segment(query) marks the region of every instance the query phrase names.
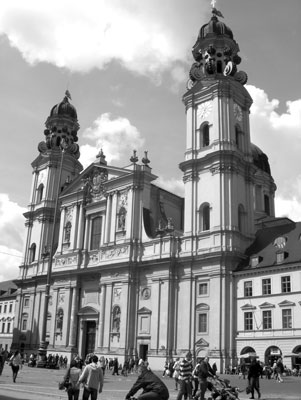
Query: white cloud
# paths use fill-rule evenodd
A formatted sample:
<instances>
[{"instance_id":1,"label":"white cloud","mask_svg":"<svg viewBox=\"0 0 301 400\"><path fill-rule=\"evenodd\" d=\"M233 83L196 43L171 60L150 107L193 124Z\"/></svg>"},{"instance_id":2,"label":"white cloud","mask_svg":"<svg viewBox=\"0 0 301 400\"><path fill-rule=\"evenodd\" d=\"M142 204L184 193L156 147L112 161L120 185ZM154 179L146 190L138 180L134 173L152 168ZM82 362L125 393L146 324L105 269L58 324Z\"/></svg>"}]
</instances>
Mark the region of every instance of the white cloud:
<instances>
[{"instance_id":1,"label":"white cloud","mask_svg":"<svg viewBox=\"0 0 301 400\"><path fill-rule=\"evenodd\" d=\"M282 215L286 214L292 219L297 220L300 218L301 198L301 184L300 165L299 161L301 152L301 137L300 133L301 121L301 99L286 102L286 111L281 113L276 110L279 108L279 100L275 99L269 100L268 95L261 89L251 86L246 86L254 101L251 108L250 123L252 142L260 147L268 156L271 168L271 172L277 186L276 197L276 211Z\"/></svg>"},{"instance_id":2,"label":"white cloud","mask_svg":"<svg viewBox=\"0 0 301 400\"><path fill-rule=\"evenodd\" d=\"M185 60L187 53L187 45L191 44L191 33L187 27L183 30L183 15L187 13L182 2L178 1L175 7L175 0L165 0L164 4L159 0L132 0L128 2L120 0L91 0L87 3L68 0L60 1L12 0L1 5L0 26L0 33L6 34L12 46L16 47L30 64L42 62L48 62L60 67L64 67L74 71L87 72L94 68L104 69L110 61L117 60L130 71L153 78L157 83L161 83L161 72L166 69L176 60ZM204 9L209 13L208 3ZM201 5L198 1L198 9L202 10Z\"/></svg>"},{"instance_id":3,"label":"white cloud","mask_svg":"<svg viewBox=\"0 0 301 400\"><path fill-rule=\"evenodd\" d=\"M87 166L96 159L96 155L101 148L102 148L108 163L115 161L122 161L127 164L134 150L140 149L144 142L144 140L136 127L132 125L128 119L121 117L113 118L108 112L100 116L94 121L93 126L87 129L83 133L83 137L92 141L92 145L88 144L81 146L80 150L81 154L80 160L85 167Z\"/></svg>"},{"instance_id":4,"label":"white cloud","mask_svg":"<svg viewBox=\"0 0 301 400\"><path fill-rule=\"evenodd\" d=\"M163 177L158 177L158 179L153 183L156 185L164 189L181 197L184 197L184 184L182 179L177 179L173 178L167 179Z\"/></svg>"},{"instance_id":5,"label":"white cloud","mask_svg":"<svg viewBox=\"0 0 301 400\"><path fill-rule=\"evenodd\" d=\"M0 196L0 281L12 279L17 277L19 272L18 267L22 261L22 255L23 243L25 239L25 228L24 224L25 220L22 214L27 210L10 200L7 194L2 193Z\"/></svg>"}]
</instances>

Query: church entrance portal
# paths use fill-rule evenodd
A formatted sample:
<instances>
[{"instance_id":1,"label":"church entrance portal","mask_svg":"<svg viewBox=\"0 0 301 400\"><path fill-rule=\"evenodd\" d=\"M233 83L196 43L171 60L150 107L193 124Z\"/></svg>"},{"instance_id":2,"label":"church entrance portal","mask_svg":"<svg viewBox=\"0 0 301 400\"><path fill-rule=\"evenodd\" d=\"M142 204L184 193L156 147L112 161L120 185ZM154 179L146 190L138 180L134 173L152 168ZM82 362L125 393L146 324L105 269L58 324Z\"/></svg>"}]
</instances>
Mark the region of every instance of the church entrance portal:
<instances>
[{"instance_id":1,"label":"church entrance portal","mask_svg":"<svg viewBox=\"0 0 301 400\"><path fill-rule=\"evenodd\" d=\"M94 353L95 349L96 328L96 321L87 321L86 324L85 346L85 355L89 354L90 353Z\"/></svg>"}]
</instances>

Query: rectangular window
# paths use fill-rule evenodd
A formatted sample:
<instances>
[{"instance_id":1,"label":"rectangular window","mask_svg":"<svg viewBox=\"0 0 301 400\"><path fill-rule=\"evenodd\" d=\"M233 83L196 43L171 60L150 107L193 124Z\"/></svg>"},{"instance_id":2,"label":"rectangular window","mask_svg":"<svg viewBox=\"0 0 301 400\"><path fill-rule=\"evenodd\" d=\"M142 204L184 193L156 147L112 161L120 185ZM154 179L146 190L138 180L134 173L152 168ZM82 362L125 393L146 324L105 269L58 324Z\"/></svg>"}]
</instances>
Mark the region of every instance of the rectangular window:
<instances>
[{"instance_id":1,"label":"rectangular window","mask_svg":"<svg viewBox=\"0 0 301 400\"><path fill-rule=\"evenodd\" d=\"M4 307L4 313L8 312L7 311L7 304L5 304Z\"/></svg>"},{"instance_id":2,"label":"rectangular window","mask_svg":"<svg viewBox=\"0 0 301 400\"><path fill-rule=\"evenodd\" d=\"M8 323L7 324L7 333L10 333L10 325L12 324Z\"/></svg>"},{"instance_id":3,"label":"rectangular window","mask_svg":"<svg viewBox=\"0 0 301 400\"><path fill-rule=\"evenodd\" d=\"M12 313L13 305L11 302L9 305L9 313Z\"/></svg>"},{"instance_id":4,"label":"rectangular window","mask_svg":"<svg viewBox=\"0 0 301 400\"><path fill-rule=\"evenodd\" d=\"M271 293L271 279L269 278L267 278L262 280L262 294L265 295L270 295Z\"/></svg>"},{"instance_id":5,"label":"rectangular window","mask_svg":"<svg viewBox=\"0 0 301 400\"><path fill-rule=\"evenodd\" d=\"M244 282L244 296L247 297L252 297L252 281L248 281Z\"/></svg>"},{"instance_id":6,"label":"rectangular window","mask_svg":"<svg viewBox=\"0 0 301 400\"><path fill-rule=\"evenodd\" d=\"M286 293L291 292L291 285L290 276L285 276L281 277L281 289L282 293Z\"/></svg>"},{"instance_id":7,"label":"rectangular window","mask_svg":"<svg viewBox=\"0 0 301 400\"><path fill-rule=\"evenodd\" d=\"M3 322L2 325L2 333L5 333L5 322Z\"/></svg>"},{"instance_id":8,"label":"rectangular window","mask_svg":"<svg viewBox=\"0 0 301 400\"><path fill-rule=\"evenodd\" d=\"M263 311L262 320L263 318L263 329L268 330L268 329L272 329L272 314L271 310L267 310Z\"/></svg>"},{"instance_id":9,"label":"rectangular window","mask_svg":"<svg viewBox=\"0 0 301 400\"><path fill-rule=\"evenodd\" d=\"M282 325L283 329L288 329L292 328L292 314L291 309L283 309L282 312Z\"/></svg>"},{"instance_id":10,"label":"rectangular window","mask_svg":"<svg viewBox=\"0 0 301 400\"><path fill-rule=\"evenodd\" d=\"M101 217L97 217L92 219L91 237L90 250L95 250L99 249L100 246L101 236L102 218Z\"/></svg>"},{"instance_id":11,"label":"rectangular window","mask_svg":"<svg viewBox=\"0 0 301 400\"><path fill-rule=\"evenodd\" d=\"M24 307L29 307L29 298L25 298L24 301Z\"/></svg>"},{"instance_id":12,"label":"rectangular window","mask_svg":"<svg viewBox=\"0 0 301 400\"><path fill-rule=\"evenodd\" d=\"M2 313L2 304L0 304L0 313Z\"/></svg>"},{"instance_id":13,"label":"rectangular window","mask_svg":"<svg viewBox=\"0 0 301 400\"><path fill-rule=\"evenodd\" d=\"M207 313L199 313L198 316L198 333L207 333L208 326L207 321L208 316Z\"/></svg>"},{"instance_id":14,"label":"rectangular window","mask_svg":"<svg viewBox=\"0 0 301 400\"><path fill-rule=\"evenodd\" d=\"M208 295L208 283L206 282L201 282L203 283L199 283L198 288L198 294L199 296L203 296Z\"/></svg>"},{"instance_id":15,"label":"rectangular window","mask_svg":"<svg viewBox=\"0 0 301 400\"><path fill-rule=\"evenodd\" d=\"M250 331L253 330L253 313L251 312L245 312L244 315L244 326L246 331Z\"/></svg>"},{"instance_id":16,"label":"rectangular window","mask_svg":"<svg viewBox=\"0 0 301 400\"><path fill-rule=\"evenodd\" d=\"M24 331L28 330L27 329L27 319L23 319L22 322L22 328L20 328Z\"/></svg>"}]
</instances>

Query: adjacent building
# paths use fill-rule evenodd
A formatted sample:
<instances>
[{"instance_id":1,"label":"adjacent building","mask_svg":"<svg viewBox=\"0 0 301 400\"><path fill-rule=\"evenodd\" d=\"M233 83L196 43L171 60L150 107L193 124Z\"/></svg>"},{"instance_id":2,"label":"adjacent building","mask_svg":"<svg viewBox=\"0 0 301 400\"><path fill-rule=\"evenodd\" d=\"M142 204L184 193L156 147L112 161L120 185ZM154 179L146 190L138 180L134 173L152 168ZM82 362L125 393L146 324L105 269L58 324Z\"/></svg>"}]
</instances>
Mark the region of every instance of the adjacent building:
<instances>
[{"instance_id":1,"label":"adjacent building","mask_svg":"<svg viewBox=\"0 0 301 400\"><path fill-rule=\"evenodd\" d=\"M15 311L17 291L17 287L13 281L4 281L0 283L0 350L10 351L12 345L13 337L13 333L15 318Z\"/></svg>"},{"instance_id":2,"label":"adjacent building","mask_svg":"<svg viewBox=\"0 0 301 400\"><path fill-rule=\"evenodd\" d=\"M213 8L211 20L200 29L193 50L194 62L190 70L187 91L183 97L186 119L186 146L180 166L186 194L182 198L159 187L146 151L140 160L135 150L129 160L129 165L123 168L107 164L103 150L99 150L94 163L84 170L79 160L77 111L70 101L68 92L61 102L52 107L46 122L45 136L38 146L39 154L32 164L33 176L29 207L26 213L26 245L18 279L17 316L13 347L23 347L28 352L47 347L49 352L85 355L92 352L122 359L129 357L147 358L153 368L161 368L165 360L181 356L190 350L195 358L209 354L220 370L239 361L240 355L252 350L269 360L277 349L279 355L298 349L301 344L300 297L300 268L297 255L300 242L297 233L299 225L287 219L276 219L274 213L274 198L276 186L272 177L267 156L251 141L249 116L252 100L246 88L247 74L237 68L240 63L239 47L230 28L218 19L217 11Z\"/></svg>"}]
</instances>

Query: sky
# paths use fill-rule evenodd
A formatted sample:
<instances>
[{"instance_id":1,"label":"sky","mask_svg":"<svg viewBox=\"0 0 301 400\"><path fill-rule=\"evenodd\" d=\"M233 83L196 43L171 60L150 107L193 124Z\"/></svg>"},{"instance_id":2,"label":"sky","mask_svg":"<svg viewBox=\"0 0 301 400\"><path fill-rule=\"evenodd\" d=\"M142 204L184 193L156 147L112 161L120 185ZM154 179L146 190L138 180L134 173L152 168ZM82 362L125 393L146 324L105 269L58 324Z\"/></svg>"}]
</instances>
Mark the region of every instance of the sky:
<instances>
[{"instance_id":1,"label":"sky","mask_svg":"<svg viewBox=\"0 0 301 400\"><path fill-rule=\"evenodd\" d=\"M201 26L209 21L211 16L211 0L68 0L3 0L1 4L0 23L0 104L1 131L0 162L0 281L16 278L22 259L25 237L24 214L29 203L32 175L31 163L38 155L37 145L44 137L45 122L52 107L63 99L66 88L71 93L72 103L76 108L81 129L78 133L82 164L86 167L92 162L101 147L109 164L121 167L127 165L134 149L141 160L147 150L153 174L158 176L157 185L183 196L182 174L177 165L184 160L185 142L185 110L182 101L193 60L191 52ZM253 99L250 117L251 140L268 155L273 177L277 186L276 199L276 217L285 216L301 222L301 82L300 75L301 55L299 42L301 35L301 0L215 0L215 7L223 13L225 23L231 28L240 48L241 63L238 68L248 74L247 88Z\"/></svg>"}]
</instances>

